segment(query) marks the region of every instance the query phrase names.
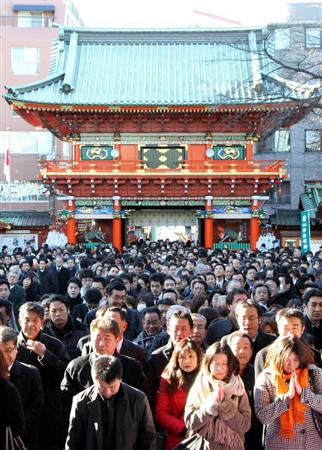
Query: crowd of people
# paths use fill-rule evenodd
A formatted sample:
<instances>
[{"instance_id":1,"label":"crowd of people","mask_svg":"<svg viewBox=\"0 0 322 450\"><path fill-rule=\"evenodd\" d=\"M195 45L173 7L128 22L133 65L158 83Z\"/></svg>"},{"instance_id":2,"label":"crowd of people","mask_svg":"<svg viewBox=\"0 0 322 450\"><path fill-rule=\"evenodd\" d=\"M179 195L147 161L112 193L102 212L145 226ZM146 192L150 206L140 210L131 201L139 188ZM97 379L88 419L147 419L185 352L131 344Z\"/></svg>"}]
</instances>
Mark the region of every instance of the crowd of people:
<instances>
[{"instance_id":1,"label":"crowd of people","mask_svg":"<svg viewBox=\"0 0 322 450\"><path fill-rule=\"evenodd\" d=\"M144 450L160 449L259 450L320 450L322 443L322 375L322 251L302 253L300 249L279 248L269 251L253 252L198 248L193 242L170 242L166 240L157 242L141 241L119 251L98 245L95 250L86 250L74 245L51 249L46 244L36 251L30 246L10 252L4 245L0 259L0 449L4 447L10 433L30 450Z\"/></svg>"}]
</instances>

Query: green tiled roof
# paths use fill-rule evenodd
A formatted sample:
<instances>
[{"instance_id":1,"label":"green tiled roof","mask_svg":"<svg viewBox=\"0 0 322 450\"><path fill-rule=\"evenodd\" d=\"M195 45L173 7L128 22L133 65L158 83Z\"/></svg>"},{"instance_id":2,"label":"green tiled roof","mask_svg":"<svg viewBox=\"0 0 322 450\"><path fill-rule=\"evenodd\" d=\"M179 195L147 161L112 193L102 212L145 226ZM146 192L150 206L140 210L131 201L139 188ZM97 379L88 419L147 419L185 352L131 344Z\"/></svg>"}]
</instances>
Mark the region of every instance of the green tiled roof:
<instances>
[{"instance_id":1,"label":"green tiled roof","mask_svg":"<svg viewBox=\"0 0 322 450\"><path fill-rule=\"evenodd\" d=\"M39 82L17 87L8 87L7 100L15 100L35 103L71 105L103 105L118 106L127 105L148 106L195 105L256 104L274 101L279 102L284 96L281 91L285 89L280 82L268 76L271 68L261 51L261 33L259 29L228 31L192 29L183 30L100 30L66 28L61 30L59 42L54 41L51 54L52 58L48 78Z\"/></svg>"},{"instance_id":2,"label":"green tiled roof","mask_svg":"<svg viewBox=\"0 0 322 450\"><path fill-rule=\"evenodd\" d=\"M301 220L301 214L300 210L298 210L278 209L274 215L270 217L270 221L272 225L287 226L300 226Z\"/></svg>"},{"instance_id":3,"label":"green tiled roof","mask_svg":"<svg viewBox=\"0 0 322 450\"><path fill-rule=\"evenodd\" d=\"M322 203L322 184L315 183L313 184L307 184L305 193L300 196L301 203L305 211L310 211L310 217L315 218L318 214L319 209Z\"/></svg>"},{"instance_id":4,"label":"green tiled roof","mask_svg":"<svg viewBox=\"0 0 322 450\"><path fill-rule=\"evenodd\" d=\"M10 224L11 226L22 227L32 227L49 226L53 221L48 212L28 211L24 212L20 211L2 211L0 214L0 221L3 223Z\"/></svg>"}]
</instances>

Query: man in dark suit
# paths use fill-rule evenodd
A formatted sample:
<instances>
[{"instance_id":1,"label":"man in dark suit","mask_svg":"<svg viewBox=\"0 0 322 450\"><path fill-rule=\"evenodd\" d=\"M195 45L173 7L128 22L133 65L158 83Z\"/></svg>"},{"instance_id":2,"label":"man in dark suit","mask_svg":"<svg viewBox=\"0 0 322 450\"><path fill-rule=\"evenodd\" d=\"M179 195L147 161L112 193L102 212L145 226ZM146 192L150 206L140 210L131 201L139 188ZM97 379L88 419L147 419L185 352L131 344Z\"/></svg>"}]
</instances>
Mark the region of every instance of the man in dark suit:
<instances>
[{"instance_id":1,"label":"man in dark suit","mask_svg":"<svg viewBox=\"0 0 322 450\"><path fill-rule=\"evenodd\" d=\"M10 286L10 290L9 301L13 304L13 308L15 316L17 318L19 314L19 310L22 304L26 303L26 296L24 288L18 284L19 278L19 273L13 270L10 270L7 275L7 278Z\"/></svg>"},{"instance_id":2,"label":"man in dark suit","mask_svg":"<svg viewBox=\"0 0 322 450\"><path fill-rule=\"evenodd\" d=\"M254 365L255 358L258 352L265 347L271 344L276 338L276 336L262 332L259 328L261 319L262 311L259 305L252 300L248 299L240 303L236 306L235 313L236 319L240 330L246 333L251 337L253 345L253 351L250 363ZM225 338L222 340L225 341Z\"/></svg>"},{"instance_id":3,"label":"man in dark suit","mask_svg":"<svg viewBox=\"0 0 322 450\"><path fill-rule=\"evenodd\" d=\"M109 284L107 291L107 302L109 307L113 306L121 308L126 308L125 302L126 294L126 288L124 284L120 281L116 280ZM127 308L127 319L128 325L125 331L124 335L127 339L131 340L135 339L142 329L138 312L132 309Z\"/></svg>"},{"instance_id":4,"label":"man in dark suit","mask_svg":"<svg viewBox=\"0 0 322 450\"><path fill-rule=\"evenodd\" d=\"M303 298L304 306L305 320L305 324L306 332L312 335L314 341L314 345L317 350L322 350L322 290L318 289L310 289L305 293Z\"/></svg>"},{"instance_id":5,"label":"man in dark suit","mask_svg":"<svg viewBox=\"0 0 322 450\"><path fill-rule=\"evenodd\" d=\"M219 341L225 336L233 332L238 330L238 325L236 320L235 311L236 307L238 303L242 302L248 298L248 293L243 289L235 288L228 293L226 297L226 305L229 310L229 315L223 319L219 319L210 324L208 328L205 340L206 344L209 346L215 342Z\"/></svg>"},{"instance_id":6,"label":"man in dark suit","mask_svg":"<svg viewBox=\"0 0 322 450\"><path fill-rule=\"evenodd\" d=\"M115 320L118 324L120 331L116 351L121 355L128 356L140 362L145 372L146 370L146 357L144 349L138 345L125 338L124 335L128 325L127 318L127 310L114 306L107 308L103 315L104 318L109 318ZM88 336L81 339L79 343L79 347L82 351L82 355L85 355L89 353L93 350L92 348L90 336ZM87 314L92 314L94 309Z\"/></svg>"},{"instance_id":7,"label":"man in dark suit","mask_svg":"<svg viewBox=\"0 0 322 450\"><path fill-rule=\"evenodd\" d=\"M115 307L110 307L105 311L104 317L109 318L114 320L118 323L120 330L119 340L117 348L118 353L127 356L131 357L140 362L144 370L146 370L146 356L143 348L135 344L129 340L124 337L126 330L128 326L127 317L127 311L121 308Z\"/></svg>"},{"instance_id":8,"label":"man in dark suit","mask_svg":"<svg viewBox=\"0 0 322 450\"><path fill-rule=\"evenodd\" d=\"M17 352L17 339L18 333L10 327L0 326L0 349L3 353L10 376L10 380L16 387L22 400L23 407L25 418L25 432L22 436L24 442L29 450L40 450L39 443L38 429L43 403L43 390L40 375L38 369L29 365L21 363L16 360Z\"/></svg>"},{"instance_id":9,"label":"man in dark suit","mask_svg":"<svg viewBox=\"0 0 322 450\"><path fill-rule=\"evenodd\" d=\"M45 334L41 331L44 321L44 310L41 305L35 302L28 302L21 306L19 316L19 322L21 327L21 331L18 337L18 352L17 359L21 362L35 366L39 370L44 393L44 403L40 418L39 434L40 436L40 448L48 450L56 450L61 448L65 439L65 433L63 417L63 412L60 393L60 383L63 377L64 372L68 362L68 358L64 344L55 338Z\"/></svg>"},{"instance_id":10,"label":"man in dark suit","mask_svg":"<svg viewBox=\"0 0 322 450\"><path fill-rule=\"evenodd\" d=\"M135 449L146 450L155 450L155 430L151 411L145 394L123 383L122 366L118 358L111 356L100 356L93 361L92 372L92 377L94 385L74 397L67 440L65 450L72 450L76 449L93 450L110 449L117 450L131 450Z\"/></svg>"},{"instance_id":11,"label":"man in dark suit","mask_svg":"<svg viewBox=\"0 0 322 450\"><path fill-rule=\"evenodd\" d=\"M159 388L161 375L164 369L170 360L175 347L181 340L191 336L193 328L193 322L189 312L177 311L172 314L168 324L168 333L170 337L167 344L153 352L148 361L147 373L150 386L150 403L153 409L156 393Z\"/></svg>"},{"instance_id":12,"label":"man in dark suit","mask_svg":"<svg viewBox=\"0 0 322 450\"><path fill-rule=\"evenodd\" d=\"M56 288L53 276L53 273L51 272L46 268L47 260L43 259L39 259L39 268L36 273L41 287L41 291L42 295L45 294L49 294L54 293L56 292Z\"/></svg>"},{"instance_id":13,"label":"man in dark suit","mask_svg":"<svg viewBox=\"0 0 322 450\"><path fill-rule=\"evenodd\" d=\"M63 266L64 262L63 256L57 255L55 259L55 265L52 269L52 272L55 284L55 293L62 295L65 295L67 290L67 284L70 277L70 275L68 269Z\"/></svg>"},{"instance_id":14,"label":"man in dark suit","mask_svg":"<svg viewBox=\"0 0 322 450\"><path fill-rule=\"evenodd\" d=\"M53 295L48 304L48 308L49 318L44 329L44 332L60 340L66 347L67 352L70 359L73 359L81 355L81 353L77 345L80 338L88 334L88 329L86 325L70 316L68 303L63 296L57 295Z\"/></svg>"},{"instance_id":15,"label":"man in dark suit","mask_svg":"<svg viewBox=\"0 0 322 450\"><path fill-rule=\"evenodd\" d=\"M65 372L61 387L64 402L67 410L69 410L73 396L92 385L93 381L91 375L91 367L98 356L110 356L114 355L118 357L121 362L123 369L123 380L128 384L138 389L145 391L147 390L147 381L140 363L129 357L119 354L116 350L119 338L120 331L117 322L111 319L107 319L100 317L91 322L91 343L93 350L91 353L77 358L70 362Z\"/></svg>"}]
</instances>

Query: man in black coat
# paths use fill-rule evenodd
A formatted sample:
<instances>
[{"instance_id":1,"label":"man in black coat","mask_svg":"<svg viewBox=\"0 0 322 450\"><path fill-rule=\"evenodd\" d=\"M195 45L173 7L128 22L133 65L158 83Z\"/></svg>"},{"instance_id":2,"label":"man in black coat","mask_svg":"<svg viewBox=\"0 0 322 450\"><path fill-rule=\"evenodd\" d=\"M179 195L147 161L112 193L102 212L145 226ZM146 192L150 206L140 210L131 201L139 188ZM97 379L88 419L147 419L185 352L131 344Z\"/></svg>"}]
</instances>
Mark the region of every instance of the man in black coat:
<instances>
[{"instance_id":1,"label":"man in black coat","mask_svg":"<svg viewBox=\"0 0 322 450\"><path fill-rule=\"evenodd\" d=\"M7 277L10 286L10 290L9 301L13 304L13 308L16 319L17 318L19 314L19 310L22 304L26 303L26 296L25 289L21 286L18 284L19 278L19 274L15 271L12 269L8 272Z\"/></svg>"},{"instance_id":2,"label":"man in black coat","mask_svg":"<svg viewBox=\"0 0 322 450\"><path fill-rule=\"evenodd\" d=\"M80 293L82 285L81 282L82 281L78 278L70 278L67 284L67 292L64 298L68 301L69 305L70 314L74 317L74 307L78 305L81 305L84 301Z\"/></svg>"},{"instance_id":3,"label":"man in black coat","mask_svg":"<svg viewBox=\"0 0 322 450\"><path fill-rule=\"evenodd\" d=\"M67 284L70 277L70 275L68 269L63 266L64 262L63 256L57 255L55 261L55 265L52 269L52 273L55 285L55 293L62 295L65 295L67 290Z\"/></svg>"},{"instance_id":4,"label":"man in black coat","mask_svg":"<svg viewBox=\"0 0 322 450\"><path fill-rule=\"evenodd\" d=\"M46 267L47 262L45 259L41 259L40 261L39 259L39 269L38 269L36 274L39 281L41 287L41 291L42 295L45 294L51 294L56 292L56 288L52 272L49 271Z\"/></svg>"},{"instance_id":5,"label":"man in black coat","mask_svg":"<svg viewBox=\"0 0 322 450\"><path fill-rule=\"evenodd\" d=\"M253 349L252 356L250 362L252 364L254 363L256 355L260 350L269 345L276 339L276 336L262 332L259 328L261 319L262 311L259 305L252 300L248 299L238 304L235 310L236 319L239 326L239 330L245 332L251 337L253 345L252 347ZM227 336L222 339L225 343Z\"/></svg>"},{"instance_id":6,"label":"man in black coat","mask_svg":"<svg viewBox=\"0 0 322 450\"><path fill-rule=\"evenodd\" d=\"M151 411L145 394L122 382L122 366L118 358L111 356L100 356L93 362L92 375L94 385L74 397L70 418L69 430L65 450L102 450L106 449L121 450L155 450L155 430Z\"/></svg>"},{"instance_id":7,"label":"man in black coat","mask_svg":"<svg viewBox=\"0 0 322 450\"><path fill-rule=\"evenodd\" d=\"M136 360L141 363L143 369L146 371L146 356L143 348L127 339L124 336L124 332L127 327L127 311L117 307L109 307L105 312L103 316L105 318L109 318L114 320L118 323L120 331L116 351L121 355L127 356ZM90 335L82 337L79 341L78 346L83 356L88 354L93 351Z\"/></svg>"},{"instance_id":8,"label":"man in black coat","mask_svg":"<svg viewBox=\"0 0 322 450\"><path fill-rule=\"evenodd\" d=\"M107 300L108 306L113 307L123 308L127 309L127 321L128 325L124 333L124 337L129 340L132 340L136 338L142 329L138 312L132 309L126 307L125 303L126 293L126 288L124 284L120 281L114 281L109 284L107 291Z\"/></svg>"},{"instance_id":9,"label":"man in black coat","mask_svg":"<svg viewBox=\"0 0 322 450\"><path fill-rule=\"evenodd\" d=\"M128 384L143 391L147 391L147 381L140 363L129 357L117 353L116 349L119 337L119 326L115 320L102 318L98 318L91 322L91 343L94 351L87 355L79 357L69 363L65 372L61 387L64 403L68 412L71 404L72 397L93 384L91 373L91 368L98 356L110 356L114 355L118 357L121 362L123 369L123 380Z\"/></svg>"},{"instance_id":10,"label":"man in black coat","mask_svg":"<svg viewBox=\"0 0 322 450\"><path fill-rule=\"evenodd\" d=\"M226 297L226 305L230 311L228 316L223 319L219 319L211 323L208 328L205 340L207 346L209 346L215 342L219 341L225 336L233 332L238 330L238 325L236 320L235 311L237 305L241 302L246 300L249 296L247 292L243 289L235 288L228 293Z\"/></svg>"},{"instance_id":11,"label":"man in black coat","mask_svg":"<svg viewBox=\"0 0 322 450\"><path fill-rule=\"evenodd\" d=\"M304 304L305 320L305 324L306 332L312 335L314 340L314 345L317 350L322 350L322 290L318 289L309 289L304 295L303 300Z\"/></svg>"},{"instance_id":12,"label":"man in black coat","mask_svg":"<svg viewBox=\"0 0 322 450\"><path fill-rule=\"evenodd\" d=\"M10 381L14 384L18 391L22 400L23 409L25 418L25 431L22 437L24 442L29 450L40 450L38 432L39 422L43 405L43 390L40 375L38 369L32 366L20 362L16 360L17 352L17 339L18 333L10 327L0 326L0 350L3 352L10 376Z\"/></svg>"},{"instance_id":13,"label":"man in black coat","mask_svg":"<svg viewBox=\"0 0 322 450\"><path fill-rule=\"evenodd\" d=\"M79 339L88 334L88 329L86 325L76 320L69 315L69 306L64 297L58 295L54 295L49 302L48 308L49 318L43 331L46 333L51 335L63 342L66 347L68 355L71 360L81 355L79 348L77 347Z\"/></svg>"},{"instance_id":14,"label":"man in black coat","mask_svg":"<svg viewBox=\"0 0 322 450\"><path fill-rule=\"evenodd\" d=\"M39 431L40 439L40 448L48 450L56 450L61 448L65 439L65 433L63 415L63 411L60 392L60 385L68 360L66 349L63 343L53 337L41 332L44 321L44 309L38 303L32 302L27 302L20 308L19 321L21 327L21 331L18 337L18 352L17 359L21 362L35 366L39 370L44 393L44 405L41 414Z\"/></svg>"}]
</instances>

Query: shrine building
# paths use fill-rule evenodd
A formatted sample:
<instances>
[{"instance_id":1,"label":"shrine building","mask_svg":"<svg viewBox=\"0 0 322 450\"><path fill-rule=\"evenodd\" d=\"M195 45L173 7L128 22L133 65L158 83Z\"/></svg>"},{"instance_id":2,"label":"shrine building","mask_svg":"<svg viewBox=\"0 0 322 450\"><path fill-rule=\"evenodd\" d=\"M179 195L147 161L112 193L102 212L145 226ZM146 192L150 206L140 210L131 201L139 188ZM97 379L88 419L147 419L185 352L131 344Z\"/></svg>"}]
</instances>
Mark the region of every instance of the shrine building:
<instances>
[{"instance_id":1,"label":"shrine building","mask_svg":"<svg viewBox=\"0 0 322 450\"><path fill-rule=\"evenodd\" d=\"M6 100L14 111L35 127L47 129L60 139L71 144L72 152L60 159L42 162L40 178L65 204L64 210L56 213L66 218L68 242L75 243L83 231L93 225L104 234L106 240L119 249L135 236L153 239L169 237L198 237L200 245L210 248L238 240L238 248L255 249L263 206L270 189L279 187L287 177L284 160L259 160L254 158L257 140L269 135L274 129L287 128L303 118L309 110L297 101L288 99L286 85L275 79L271 64L262 52L260 30L208 30L196 29L170 30L112 30L77 28L61 28L59 39L53 43L50 71L46 79L27 85L7 88Z\"/></svg>"}]
</instances>

